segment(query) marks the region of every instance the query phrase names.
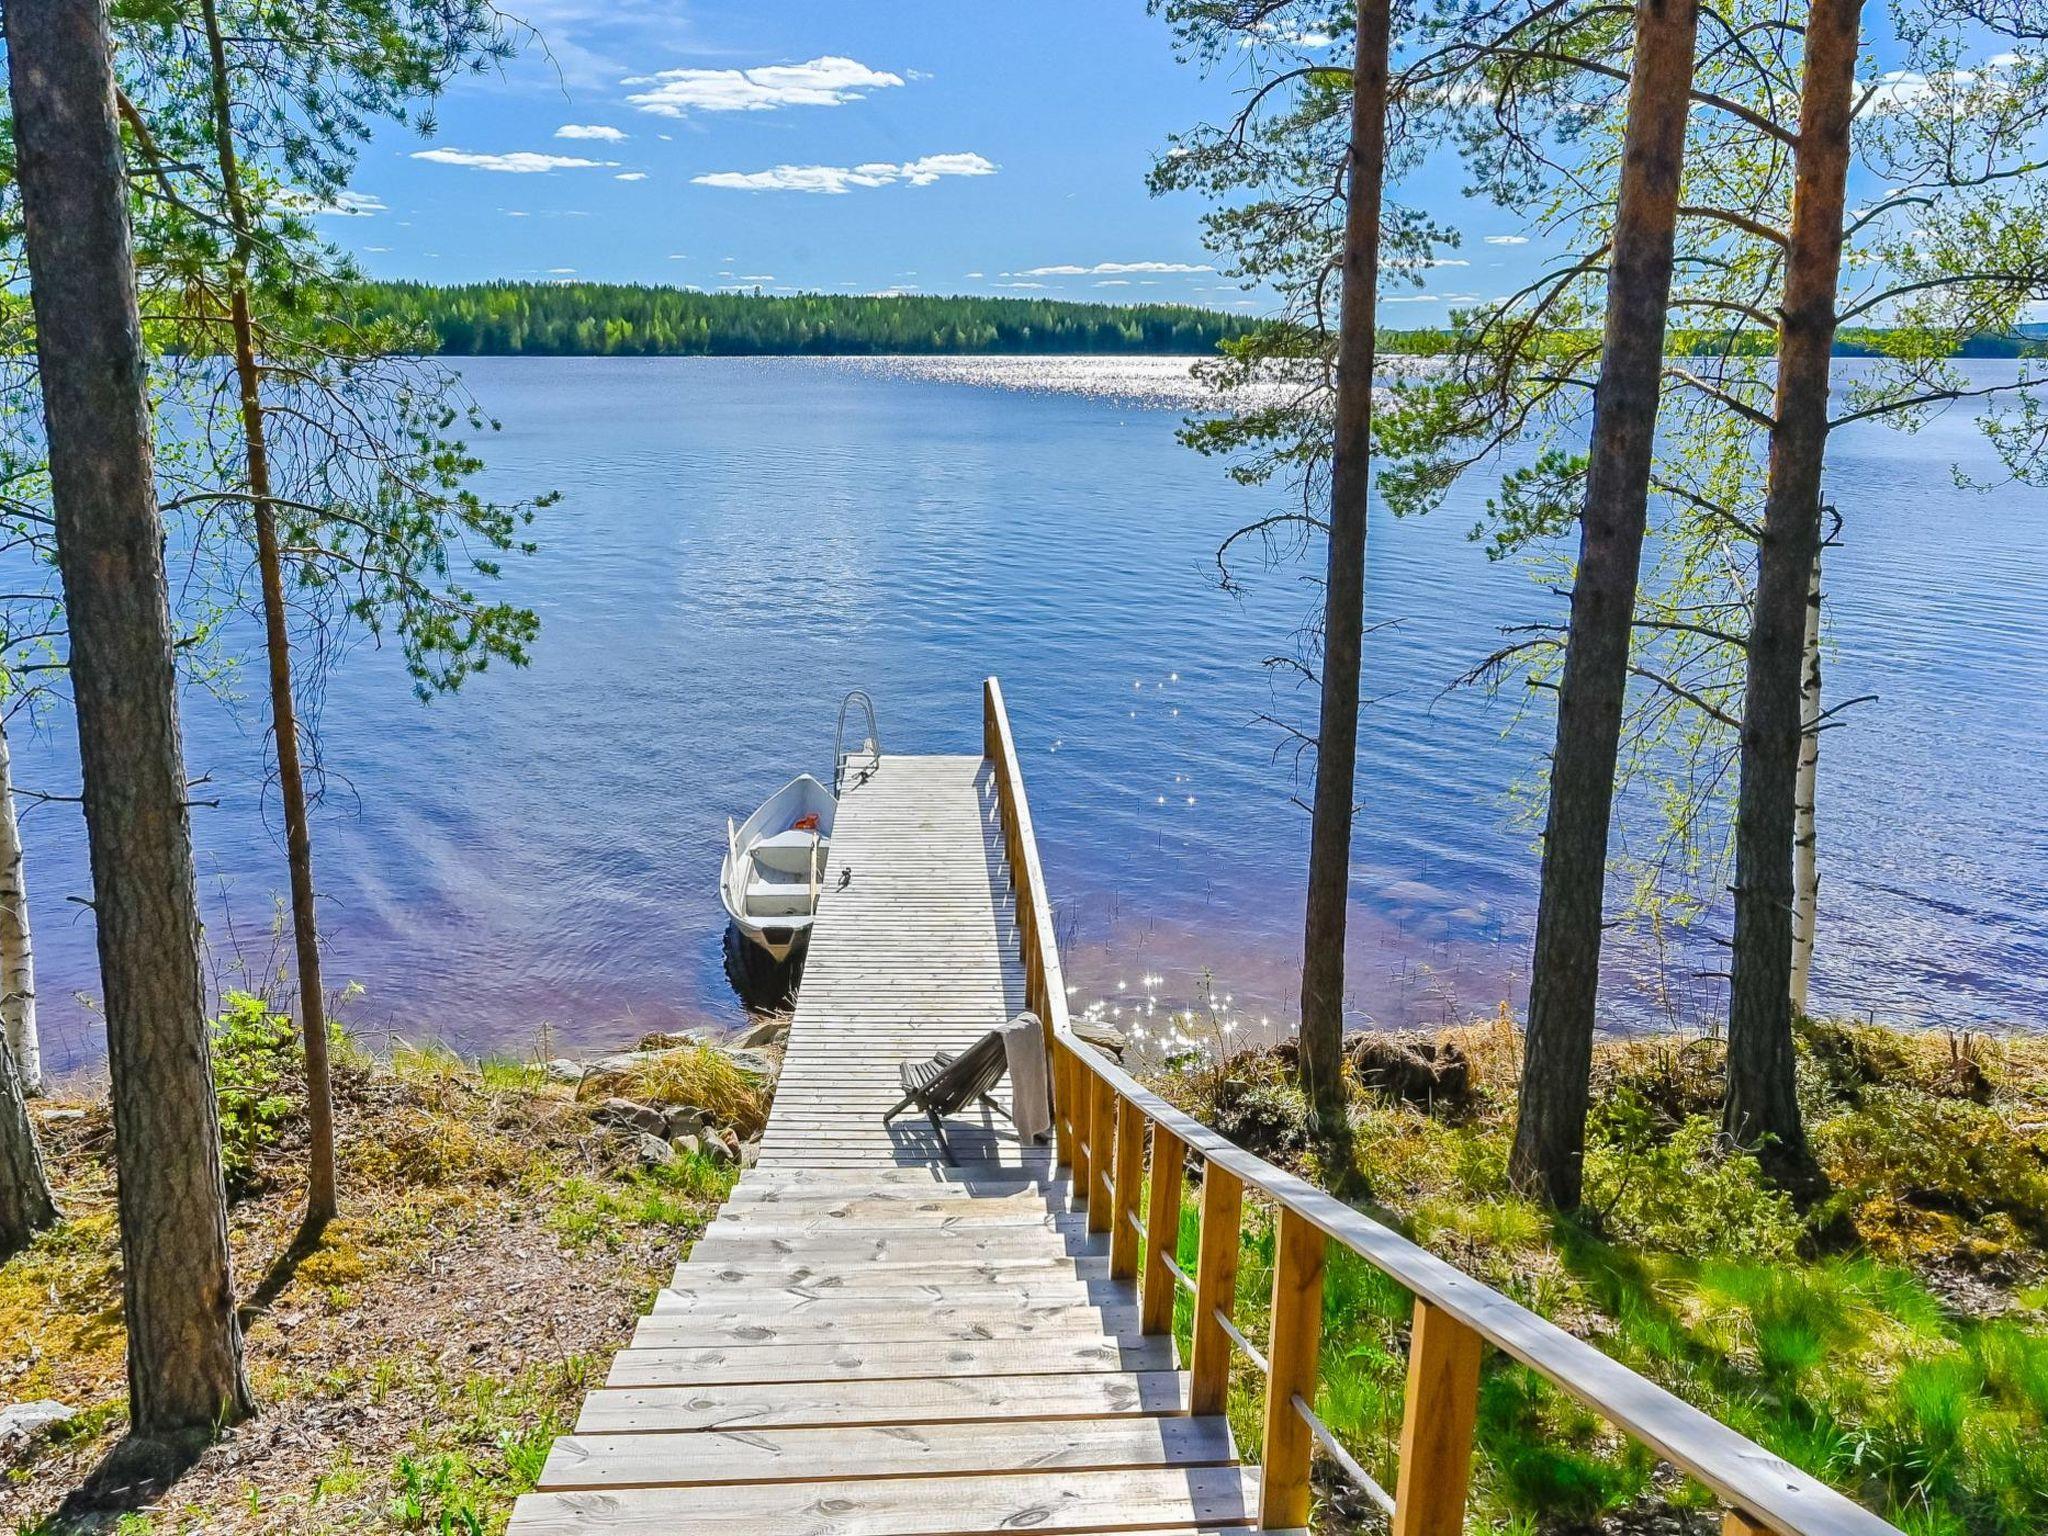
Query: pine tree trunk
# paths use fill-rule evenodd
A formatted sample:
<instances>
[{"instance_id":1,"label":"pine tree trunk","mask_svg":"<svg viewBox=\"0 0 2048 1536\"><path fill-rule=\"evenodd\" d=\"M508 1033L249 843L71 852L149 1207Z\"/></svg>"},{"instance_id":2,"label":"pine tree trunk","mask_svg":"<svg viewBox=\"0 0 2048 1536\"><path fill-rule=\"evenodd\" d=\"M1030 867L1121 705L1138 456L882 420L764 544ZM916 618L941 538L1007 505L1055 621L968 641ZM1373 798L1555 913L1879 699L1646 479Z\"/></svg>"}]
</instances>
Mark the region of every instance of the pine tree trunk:
<instances>
[{"instance_id":1,"label":"pine tree trunk","mask_svg":"<svg viewBox=\"0 0 2048 1536\"><path fill-rule=\"evenodd\" d=\"M230 276L233 344L264 611L270 701L286 830L287 854L309 1107L308 1195L302 1233L315 1236L337 1213L333 1111L308 807L298 740L285 595L267 447L267 435L248 294L248 272L252 253L234 140L225 49L214 0L203 0L202 13L209 40L215 137L224 194L235 231L234 269Z\"/></svg>"},{"instance_id":2,"label":"pine tree trunk","mask_svg":"<svg viewBox=\"0 0 2048 1536\"><path fill-rule=\"evenodd\" d=\"M58 563L64 588L112 1088L132 1433L143 1438L211 1431L252 1413L234 1304L173 650L160 518L153 485L149 411L105 19L98 0L38 0L5 6L8 65L51 475Z\"/></svg>"},{"instance_id":3,"label":"pine tree trunk","mask_svg":"<svg viewBox=\"0 0 2048 1536\"><path fill-rule=\"evenodd\" d=\"M36 1232L55 1223L58 1215L26 1104L26 1097L10 1051L0 1048L0 1260L4 1260L26 1245Z\"/></svg>"},{"instance_id":4,"label":"pine tree trunk","mask_svg":"<svg viewBox=\"0 0 2048 1536\"><path fill-rule=\"evenodd\" d=\"M1299 1072L1321 1138L1333 1147L1349 1141L1342 1069L1343 993L1364 617L1364 587L1369 505L1372 398L1376 343L1376 306L1391 19L1388 0L1370 0L1359 7L1347 173L1347 195L1317 756L1304 936Z\"/></svg>"},{"instance_id":5,"label":"pine tree trunk","mask_svg":"<svg viewBox=\"0 0 2048 1536\"><path fill-rule=\"evenodd\" d=\"M1821 619L1822 615L1821 557L1817 552L1810 581L1803 652L1801 700L1801 741L1795 797L1794 943L1790 991L1793 1018L1805 1017L1809 1010L1811 968L1817 927L1818 885L1816 805L1822 695Z\"/></svg>"},{"instance_id":6,"label":"pine tree trunk","mask_svg":"<svg viewBox=\"0 0 2048 1536\"><path fill-rule=\"evenodd\" d=\"M1526 1046L1510 1172L1517 1185L1563 1211L1579 1205L1600 959L1609 831L1663 368L1663 350L1698 15L1697 0L1639 0L1620 183L1610 257L1603 352L1550 778Z\"/></svg>"},{"instance_id":7,"label":"pine tree trunk","mask_svg":"<svg viewBox=\"0 0 2048 1536\"><path fill-rule=\"evenodd\" d=\"M1793 204L1781 313L1775 417L1746 672L1736 832L1736 868L1725 1128L1739 1144L1758 1147L1768 1170L1784 1183L1804 1184L1814 1176L1797 1099L1791 1001L1796 803L1801 730L1801 678L1809 592L1819 551L1832 344L1835 330L1862 0L1815 0L1808 12Z\"/></svg>"},{"instance_id":8,"label":"pine tree trunk","mask_svg":"<svg viewBox=\"0 0 2048 1536\"><path fill-rule=\"evenodd\" d=\"M22 845L11 780L11 755L4 720L0 718L0 1037L4 1037L4 1048L13 1058L19 1089L27 1097L39 1096L43 1087L31 929Z\"/></svg>"}]
</instances>

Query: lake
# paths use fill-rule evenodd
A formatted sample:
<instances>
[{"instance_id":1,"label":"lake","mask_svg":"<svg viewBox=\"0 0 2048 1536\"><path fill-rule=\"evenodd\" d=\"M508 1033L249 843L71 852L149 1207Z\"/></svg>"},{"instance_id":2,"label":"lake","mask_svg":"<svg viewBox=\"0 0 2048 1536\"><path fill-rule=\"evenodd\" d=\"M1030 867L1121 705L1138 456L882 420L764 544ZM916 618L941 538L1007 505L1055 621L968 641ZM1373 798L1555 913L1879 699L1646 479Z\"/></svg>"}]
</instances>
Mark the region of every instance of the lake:
<instances>
[{"instance_id":1,"label":"lake","mask_svg":"<svg viewBox=\"0 0 2048 1536\"><path fill-rule=\"evenodd\" d=\"M483 445L495 494L562 491L504 586L544 622L531 669L486 673L453 697L418 704L392 654L359 646L327 678L318 711L328 781L314 827L331 982L360 984L343 1015L368 1036L440 1037L471 1051L598 1047L660 1028L741 1018L724 970L717 876L727 825L798 770L827 775L838 699L853 686L873 691L887 751L978 751L980 678L1000 674L1011 706L1078 1002L1134 1011L1209 1000L1254 1024L1292 1014L1308 824L1288 739L1262 717L1308 718L1314 702L1262 663L1289 650L1314 593L1302 566L1253 569L1248 593L1226 596L1213 581L1218 540L1281 496L1238 486L1174 439L1194 396L1183 360L484 360L463 370L502 430ZM1985 458L1960 413L1911 438L1860 428L1839 440L1830 490L1849 522L1830 566L1832 698L1876 694L1825 737L1820 807L1823 886L1815 1006L1937 1027L2048 1021L2048 635L2041 494L1957 491L1949 464ZM1482 487L1426 520L1374 518L1368 651L1348 1001L1360 1021L1427 1024L1523 1002L1538 869L1532 834L1507 797L1547 745L1548 723L1448 684L1498 643L1500 626L1559 611L1519 567L1489 562L1469 537ZM211 948L222 981L276 969L283 852L255 674L238 705L187 698L188 769L210 777L195 824ZM101 1056L85 852L75 806L24 805L47 1055L59 1070ZM1718 1007L1718 950L1702 935L1665 954L1618 939L1602 1012L1618 1028L1709 1021ZM15 748L20 782L59 795L75 789L75 745L62 716Z\"/></svg>"}]
</instances>

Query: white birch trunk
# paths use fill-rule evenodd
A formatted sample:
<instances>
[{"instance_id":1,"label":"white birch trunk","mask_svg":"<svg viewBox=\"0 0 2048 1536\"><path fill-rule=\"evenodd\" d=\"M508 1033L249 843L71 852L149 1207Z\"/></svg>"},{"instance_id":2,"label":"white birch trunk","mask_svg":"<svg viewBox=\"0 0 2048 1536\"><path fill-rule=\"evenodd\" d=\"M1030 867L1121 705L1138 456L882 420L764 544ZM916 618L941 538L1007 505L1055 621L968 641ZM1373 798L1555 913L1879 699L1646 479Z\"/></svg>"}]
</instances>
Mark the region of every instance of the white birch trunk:
<instances>
[{"instance_id":1,"label":"white birch trunk","mask_svg":"<svg viewBox=\"0 0 2048 1536\"><path fill-rule=\"evenodd\" d=\"M14 1062L23 1092L30 1097L41 1093L43 1085L37 1019L31 933L22 848L11 781L11 762L4 722L0 720L0 1033Z\"/></svg>"},{"instance_id":2,"label":"white birch trunk","mask_svg":"<svg viewBox=\"0 0 2048 1536\"><path fill-rule=\"evenodd\" d=\"M1810 578L1802 660L1801 716L1802 732L1795 793L1793 953L1790 977L1790 1002L1795 1018L1808 1014L1810 978L1816 930L1818 893L1816 806L1820 714L1822 709L1821 614L1822 609L1820 557L1817 551Z\"/></svg>"}]
</instances>

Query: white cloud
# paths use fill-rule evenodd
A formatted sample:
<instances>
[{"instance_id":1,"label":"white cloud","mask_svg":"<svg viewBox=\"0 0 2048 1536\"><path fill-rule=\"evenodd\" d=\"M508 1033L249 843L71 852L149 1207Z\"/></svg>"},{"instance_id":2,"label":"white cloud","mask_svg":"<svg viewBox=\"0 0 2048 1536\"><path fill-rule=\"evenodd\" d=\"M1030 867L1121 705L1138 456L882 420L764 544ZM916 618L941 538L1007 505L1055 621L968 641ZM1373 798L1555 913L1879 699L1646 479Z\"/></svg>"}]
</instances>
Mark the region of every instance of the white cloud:
<instances>
[{"instance_id":1,"label":"white cloud","mask_svg":"<svg viewBox=\"0 0 2048 1536\"><path fill-rule=\"evenodd\" d=\"M365 217L388 211L387 205L375 196L344 188L335 193L331 199L323 202L308 193L294 189L286 189L280 193L280 201L292 211L310 216Z\"/></svg>"},{"instance_id":2,"label":"white cloud","mask_svg":"<svg viewBox=\"0 0 2048 1536\"><path fill-rule=\"evenodd\" d=\"M1484 237L1486 244L1498 246L1517 246L1529 243L1529 237L1518 235L1491 235Z\"/></svg>"},{"instance_id":3,"label":"white cloud","mask_svg":"<svg viewBox=\"0 0 2048 1536\"><path fill-rule=\"evenodd\" d=\"M1025 269L1016 275L1031 277L1042 276L1120 275L1148 273L1182 274L1208 273L1214 270L1211 266L1174 262L1141 261L1137 262L1102 262L1088 266L1068 264Z\"/></svg>"},{"instance_id":4,"label":"white cloud","mask_svg":"<svg viewBox=\"0 0 2048 1536\"><path fill-rule=\"evenodd\" d=\"M1409 303L1418 303L1435 304L1444 302L1443 295L1407 294L1381 295L1378 301L1382 304Z\"/></svg>"},{"instance_id":5,"label":"white cloud","mask_svg":"<svg viewBox=\"0 0 2048 1536\"><path fill-rule=\"evenodd\" d=\"M626 98L643 111L669 117L682 117L693 111L712 112L768 110L798 106L835 106L862 99L869 91L904 85L902 76L872 69L846 57L824 56L799 64L765 66L752 69L677 69L625 80L622 84L648 87Z\"/></svg>"},{"instance_id":6,"label":"white cloud","mask_svg":"<svg viewBox=\"0 0 2048 1536\"><path fill-rule=\"evenodd\" d=\"M553 267L546 270L551 275L573 275L577 269L570 267Z\"/></svg>"},{"instance_id":7,"label":"white cloud","mask_svg":"<svg viewBox=\"0 0 2048 1536\"><path fill-rule=\"evenodd\" d=\"M1099 288L1131 286L1129 279L1112 278L1097 281L1093 286Z\"/></svg>"},{"instance_id":8,"label":"white cloud","mask_svg":"<svg viewBox=\"0 0 2048 1536\"><path fill-rule=\"evenodd\" d=\"M1386 268L1398 270L1414 270L1430 268L1461 268L1470 266L1469 260L1458 258L1392 258L1383 264Z\"/></svg>"},{"instance_id":9,"label":"white cloud","mask_svg":"<svg viewBox=\"0 0 2048 1536\"><path fill-rule=\"evenodd\" d=\"M329 203L311 210L315 215L345 217L365 217L388 211L387 205L375 196L344 188L337 193Z\"/></svg>"},{"instance_id":10,"label":"white cloud","mask_svg":"<svg viewBox=\"0 0 2048 1536\"><path fill-rule=\"evenodd\" d=\"M782 165L760 172L718 172L693 177L694 184L725 189L748 191L790 191L841 196L857 188L877 188L901 183L916 186L929 186L945 176L974 177L995 174L999 167L977 153L933 155L900 164L877 162L850 167Z\"/></svg>"},{"instance_id":11,"label":"white cloud","mask_svg":"<svg viewBox=\"0 0 2048 1536\"><path fill-rule=\"evenodd\" d=\"M528 151L497 153L472 152L451 148L436 148L412 152L412 159L511 174L540 174L562 169L604 168L616 166L619 162L594 160L577 156L547 154Z\"/></svg>"},{"instance_id":12,"label":"white cloud","mask_svg":"<svg viewBox=\"0 0 2048 1536\"><path fill-rule=\"evenodd\" d=\"M1000 282L992 285L999 288L1027 290L1043 290L1048 286L1042 282Z\"/></svg>"},{"instance_id":13,"label":"white cloud","mask_svg":"<svg viewBox=\"0 0 2048 1536\"><path fill-rule=\"evenodd\" d=\"M616 175L615 179L624 182L638 182L647 179L647 172L621 172Z\"/></svg>"},{"instance_id":14,"label":"white cloud","mask_svg":"<svg viewBox=\"0 0 2048 1536\"><path fill-rule=\"evenodd\" d=\"M602 125L565 124L557 129L554 138L571 140L590 140L615 143L624 141L628 136L622 131L614 127Z\"/></svg>"},{"instance_id":15,"label":"white cloud","mask_svg":"<svg viewBox=\"0 0 2048 1536\"><path fill-rule=\"evenodd\" d=\"M984 277L984 273L979 271L971 271L964 274L967 279L980 279Z\"/></svg>"},{"instance_id":16,"label":"white cloud","mask_svg":"<svg viewBox=\"0 0 2048 1536\"><path fill-rule=\"evenodd\" d=\"M754 274L752 275L741 275L739 281L749 283L774 283L775 277L771 274Z\"/></svg>"}]
</instances>

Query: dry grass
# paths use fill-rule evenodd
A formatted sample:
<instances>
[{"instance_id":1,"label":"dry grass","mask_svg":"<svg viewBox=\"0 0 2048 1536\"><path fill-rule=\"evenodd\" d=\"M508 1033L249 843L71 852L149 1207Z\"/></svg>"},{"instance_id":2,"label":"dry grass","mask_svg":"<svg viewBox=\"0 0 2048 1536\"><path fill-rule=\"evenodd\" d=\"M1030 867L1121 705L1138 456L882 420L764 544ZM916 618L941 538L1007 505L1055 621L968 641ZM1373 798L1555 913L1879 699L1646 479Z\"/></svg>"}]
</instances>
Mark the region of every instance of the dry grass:
<instances>
[{"instance_id":1,"label":"dry grass","mask_svg":"<svg viewBox=\"0 0 2048 1536\"><path fill-rule=\"evenodd\" d=\"M727 1054L707 1046L691 1045L659 1053L623 1072L601 1074L587 1080L580 1092L584 1098L599 1092L653 1104L692 1106L703 1110L711 1123L734 1130L744 1140L759 1136L765 1126L773 1087L768 1081L739 1067Z\"/></svg>"}]
</instances>

